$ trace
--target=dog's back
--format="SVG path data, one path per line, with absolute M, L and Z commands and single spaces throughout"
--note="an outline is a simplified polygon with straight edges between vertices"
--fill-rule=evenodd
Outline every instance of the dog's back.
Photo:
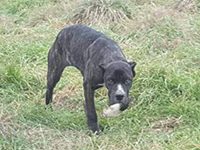
M 75 25 L 68 27 L 60 31 L 60 32 L 57 37 L 58 42 L 59 40 L 60 45 L 64 45 L 67 46 L 68 51 L 73 52 L 71 51 L 75 51 L 80 52 L 85 50 L 97 39 L 101 36 L 104 36 L 104 34 L 86 26 L 82 25 Z
M 95 54 L 91 57 L 100 57 L 100 55 L 104 53 L 103 48 L 103 47 L 107 47 L 106 53 L 108 58 L 109 56 L 108 48 L 110 45 L 110 52 L 111 54 L 113 49 L 114 51 L 118 50 L 121 51 L 116 42 L 115 42 L 108 37 L 104 35 L 104 34 L 86 26 L 82 25 L 74 25 L 69 27 L 68 27 L 60 31 L 54 44 L 57 44 L 59 48 L 60 49 L 66 53 L 67 53 L 68 59 L 69 63 L 73 66 L 77 67 L 80 71 L 84 70 L 85 64 L 85 60 L 88 60 L 89 55 L 93 55 L 91 53 Z M 91 52 L 88 52 L 88 48 L 92 46 L 92 44 L 96 44 Z M 116 54 L 118 53 L 114 52 L 112 52 Z M 96 61 L 97 61 L 101 59 L 97 59 Z M 106 56 L 106 55 L 102 55 L 102 56 Z

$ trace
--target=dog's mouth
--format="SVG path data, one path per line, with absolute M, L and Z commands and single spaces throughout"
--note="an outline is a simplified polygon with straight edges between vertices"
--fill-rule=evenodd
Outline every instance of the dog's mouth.
M 120 105 L 120 111 L 123 111 L 127 109 L 129 105 L 129 104 L 128 100 L 127 102 L 123 102 L 119 103 Z M 110 106 L 117 104 L 118 103 L 112 102 L 114 103 L 109 103 L 109 107 Z
M 129 105 L 129 103 L 121 103 L 120 111 L 123 111 L 127 109 Z
M 121 99 L 117 98 L 117 96 L 113 94 L 114 95 L 110 94 L 109 95 L 109 99 L 108 103 L 109 101 L 109 106 L 115 105 L 116 104 L 120 104 L 120 109 L 118 110 L 122 111 L 126 110 L 129 106 L 129 102 L 130 100 L 128 96 L 129 95 L 124 95 L 123 98 L 119 98 Z
M 109 106 L 108 108 L 104 108 L 103 111 L 103 116 L 106 117 L 115 117 L 120 115 L 122 111 L 126 110 L 127 109 L 129 105 L 129 101 L 120 101 L 122 102 L 110 101 L 109 99 Z

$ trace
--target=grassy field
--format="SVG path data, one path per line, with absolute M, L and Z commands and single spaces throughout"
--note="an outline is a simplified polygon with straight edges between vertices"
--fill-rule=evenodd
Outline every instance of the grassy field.
M 0 149 L 5 150 L 20 149 L 27 150 L 36 149 L 61 150 L 68 149 L 91 150 L 159 150 L 166 149 L 173 150 L 200 150 L 200 0 L 184 0 L 180 3 L 176 0 L 111 0 L 107 1 L 103 0 L 94 1 L 90 0 L 33 0 L 0 0 L 0 7 Z M 105 88 L 97 90 L 95 96 L 99 123 L 104 127 L 104 131 L 98 136 L 93 134 L 88 130 L 83 105 L 84 100 L 83 96 L 82 77 L 76 69 L 70 67 L 65 70 L 61 80 L 56 87 L 54 96 L 53 111 L 45 109 L 44 101 L 47 67 L 47 53 L 59 31 L 63 28 L 76 23 L 86 24 L 106 34 L 119 43 L 129 61 L 137 61 L 136 74 L 130 94 L 132 99 L 131 106 L 121 116 L 114 118 L 103 118 L 102 109 L 107 106 L 107 92 Z

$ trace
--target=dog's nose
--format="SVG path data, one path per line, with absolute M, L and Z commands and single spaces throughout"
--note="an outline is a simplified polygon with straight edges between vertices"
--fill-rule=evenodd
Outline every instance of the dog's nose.
M 120 94 L 119 94 L 115 96 L 118 101 L 122 101 L 124 97 L 124 95 Z

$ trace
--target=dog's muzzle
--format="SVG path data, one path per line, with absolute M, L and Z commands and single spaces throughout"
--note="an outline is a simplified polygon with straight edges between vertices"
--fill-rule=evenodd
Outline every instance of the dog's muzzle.
M 117 104 L 115 103 L 120 103 L 120 110 L 123 111 L 128 108 L 129 104 L 129 97 L 128 99 L 127 95 L 117 94 L 114 96 L 114 101 L 110 103 L 110 105 Z

